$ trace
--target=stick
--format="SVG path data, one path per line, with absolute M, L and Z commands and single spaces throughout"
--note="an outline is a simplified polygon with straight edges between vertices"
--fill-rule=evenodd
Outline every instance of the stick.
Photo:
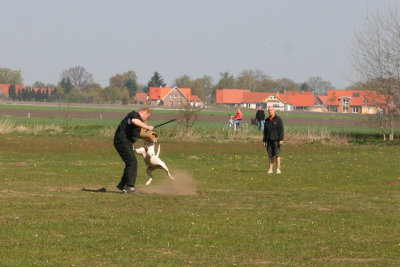
M 171 120 L 170 120 L 166 122 L 159 124 L 153 127 L 155 128 L 159 127 L 172 122 L 176 120 L 177 119 L 173 119 Z

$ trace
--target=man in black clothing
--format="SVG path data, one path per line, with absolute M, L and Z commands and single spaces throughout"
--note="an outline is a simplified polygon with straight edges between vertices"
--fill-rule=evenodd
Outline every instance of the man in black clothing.
M 258 109 L 256 113 L 256 119 L 255 117 L 258 127 L 259 130 L 262 131 L 264 130 L 265 114 L 264 110 L 263 110 L 261 106 L 262 105 L 258 106 Z
M 264 147 L 266 147 L 268 153 L 269 159 L 270 164 L 268 174 L 272 174 L 273 172 L 274 158 L 276 158 L 276 162 L 277 168 L 276 173 L 279 174 L 281 173 L 280 166 L 280 146 L 284 143 L 283 138 L 284 140 L 284 130 L 283 123 L 281 118 L 275 114 L 275 109 L 272 105 L 268 107 L 269 117 L 265 121 L 263 143 Z
M 140 135 L 141 128 L 151 131 L 154 129 L 154 126 L 148 126 L 145 122 L 149 118 L 151 113 L 149 107 L 144 107 L 139 110 L 139 112 L 133 111 L 127 114 L 125 118 L 121 122 L 118 127 L 115 133 L 114 140 L 114 146 L 118 152 L 125 164 L 124 172 L 120 182 L 116 187 L 124 192 L 122 193 L 131 193 L 138 194 L 139 192 L 135 189 L 135 185 L 137 174 L 137 160 L 133 149 L 133 145 L 139 137 Z

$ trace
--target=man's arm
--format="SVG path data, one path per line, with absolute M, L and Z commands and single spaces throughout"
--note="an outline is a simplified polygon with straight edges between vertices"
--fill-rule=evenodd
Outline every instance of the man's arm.
M 131 120 L 134 125 L 138 126 L 147 130 L 152 131 L 154 128 L 154 126 L 150 126 L 141 121 L 142 120 L 136 119 L 135 118 Z
M 283 144 L 284 143 L 283 139 L 284 141 L 284 128 L 282 119 L 279 118 L 279 141 L 280 139 L 279 144 Z

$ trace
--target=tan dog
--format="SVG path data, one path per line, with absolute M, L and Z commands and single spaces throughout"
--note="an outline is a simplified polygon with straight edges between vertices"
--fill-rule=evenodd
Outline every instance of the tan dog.
M 152 176 L 152 172 L 157 169 L 163 169 L 168 175 L 171 180 L 175 180 L 175 179 L 171 174 L 168 168 L 164 162 L 159 158 L 160 150 L 160 145 L 158 146 L 158 150 L 156 154 L 155 151 L 155 143 L 157 142 L 157 138 L 153 139 L 143 138 L 144 140 L 144 146 L 135 150 L 135 152 L 142 155 L 147 166 L 146 173 L 149 177 L 149 179 L 146 183 L 146 186 L 150 184 L 153 178 Z

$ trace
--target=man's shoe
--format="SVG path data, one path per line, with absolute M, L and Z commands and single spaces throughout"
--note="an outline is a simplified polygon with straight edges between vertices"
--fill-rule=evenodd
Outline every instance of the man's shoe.
M 135 187 L 127 186 L 125 185 L 123 189 L 123 193 L 126 194 L 139 194 L 139 191 L 134 188 Z
M 281 170 L 279 169 L 277 169 L 276 172 L 277 174 L 281 174 Z
M 123 191 L 124 187 L 124 185 L 120 183 L 121 184 L 119 184 L 115 187 L 117 188 L 122 191 Z
M 273 172 L 272 168 L 271 170 L 270 168 L 267 173 L 270 174 L 274 173 Z

